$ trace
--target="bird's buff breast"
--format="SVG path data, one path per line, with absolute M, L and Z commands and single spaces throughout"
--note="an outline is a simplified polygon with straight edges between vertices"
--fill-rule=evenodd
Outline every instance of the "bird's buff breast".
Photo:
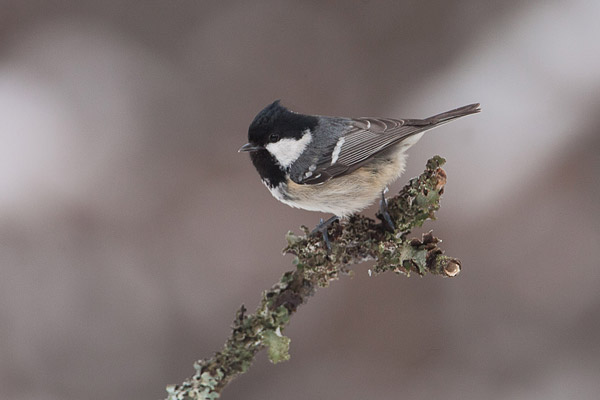
M 399 177 L 403 171 L 406 158 L 404 154 L 391 158 L 384 158 L 373 160 L 364 166 L 357 169 L 350 174 L 334 178 L 321 184 L 315 185 L 306 185 L 298 184 L 290 180 L 287 185 L 283 184 L 273 188 L 269 188 L 275 198 L 290 206 L 307 210 L 331 213 L 338 216 L 347 216 L 364 209 L 378 199 L 383 189 Z

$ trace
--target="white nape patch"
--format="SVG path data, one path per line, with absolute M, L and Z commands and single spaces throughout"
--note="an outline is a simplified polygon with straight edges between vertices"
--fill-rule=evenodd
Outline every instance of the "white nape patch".
M 308 144 L 312 141 L 312 135 L 309 129 L 306 129 L 303 133 L 303 135 L 300 139 L 286 138 L 280 140 L 274 143 L 268 143 L 265 147 L 277 160 L 280 165 L 284 168 L 288 168 L 292 163 L 296 161 L 303 152 Z
M 345 141 L 345 137 L 341 137 L 338 141 L 332 153 L 332 158 L 331 165 L 335 164 L 339 156 L 341 149 L 341 148 Z

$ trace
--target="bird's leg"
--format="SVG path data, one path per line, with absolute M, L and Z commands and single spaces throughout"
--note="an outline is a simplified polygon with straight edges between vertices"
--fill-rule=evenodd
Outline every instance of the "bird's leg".
M 334 222 L 339 220 L 339 216 L 332 216 L 332 217 L 325 221 L 321 218 L 319 223 L 311 233 L 311 235 L 315 235 L 317 233 L 321 233 L 324 241 L 329 252 L 330 250 L 331 252 L 331 246 L 328 235 L 328 229 L 330 225 Z
M 395 230 L 395 226 L 389 214 L 387 205 L 387 201 L 385 197 L 385 194 L 388 190 L 387 186 L 381 193 L 380 207 L 379 214 L 376 216 L 382 221 L 382 225 L 389 231 L 394 232 Z

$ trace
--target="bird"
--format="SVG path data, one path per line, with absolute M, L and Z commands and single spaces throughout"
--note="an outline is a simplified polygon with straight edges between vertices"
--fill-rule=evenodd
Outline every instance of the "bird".
M 388 215 L 384 196 L 387 187 L 403 173 L 407 158 L 406 150 L 415 144 L 425 132 L 457 119 L 480 111 L 480 103 L 464 106 L 423 119 L 399 119 L 372 117 L 351 118 L 301 114 L 290 110 L 282 105 L 280 100 L 276 100 L 258 113 L 250 124 L 248 131 L 248 143 L 239 148 L 239 152 L 247 152 L 262 181 L 276 199 L 292 207 L 313 211 L 334 214 L 325 225 L 334 220 L 357 213 L 381 198 L 380 207 L 387 226 L 393 231 L 393 223 Z M 323 227 L 318 226 L 316 230 L 323 232 Z

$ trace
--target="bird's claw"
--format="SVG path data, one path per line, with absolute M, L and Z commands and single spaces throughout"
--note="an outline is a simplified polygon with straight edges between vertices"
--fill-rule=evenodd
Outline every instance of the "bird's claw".
M 334 222 L 339 220 L 340 217 L 334 216 L 325 221 L 321 218 L 319 223 L 313 230 L 310 235 L 314 235 L 318 233 L 321 233 L 324 242 L 327 248 L 328 252 L 331 252 L 331 244 L 329 240 L 328 229 L 330 225 Z
M 395 232 L 395 226 L 388 211 L 387 202 L 385 195 L 386 191 L 387 193 L 387 188 L 381 193 L 380 208 L 379 213 L 377 216 L 382 222 L 383 227 L 391 232 Z

